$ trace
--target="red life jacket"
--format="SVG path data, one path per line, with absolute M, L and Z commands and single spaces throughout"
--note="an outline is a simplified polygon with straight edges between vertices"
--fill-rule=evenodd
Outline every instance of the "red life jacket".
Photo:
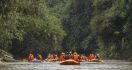
M 92 55 L 90 56 L 89 57 L 90 60 L 94 59 L 94 56 Z
M 65 60 L 65 56 L 64 55 L 60 55 L 60 61 L 64 61 Z
M 78 55 L 74 55 L 74 59 L 75 61 L 79 61 L 79 56 Z
M 73 55 L 69 55 L 69 59 L 73 59 Z
M 86 60 L 86 56 L 81 56 L 81 60 Z

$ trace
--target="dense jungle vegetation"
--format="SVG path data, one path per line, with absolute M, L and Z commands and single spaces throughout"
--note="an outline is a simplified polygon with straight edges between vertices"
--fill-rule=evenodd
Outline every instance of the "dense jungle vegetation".
M 132 60 L 132 27 L 132 0 L 0 0 L 0 49 L 8 52 L 14 55 L 15 58 L 22 58 L 26 57 L 29 52 L 40 53 L 45 57 L 47 53 L 58 53 L 64 51 L 64 52 L 71 51 L 76 51 L 79 53 L 84 53 L 88 55 L 89 53 L 93 53 L 97 54 L 98 53 L 102 55 L 102 57 L 112 59 L 121 59 Z

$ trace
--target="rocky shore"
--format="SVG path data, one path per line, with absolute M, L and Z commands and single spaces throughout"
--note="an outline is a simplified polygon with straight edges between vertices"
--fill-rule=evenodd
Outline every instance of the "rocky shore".
M 8 62 L 15 61 L 15 60 L 11 54 L 5 51 L 0 49 L 0 63 L 4 62 Z

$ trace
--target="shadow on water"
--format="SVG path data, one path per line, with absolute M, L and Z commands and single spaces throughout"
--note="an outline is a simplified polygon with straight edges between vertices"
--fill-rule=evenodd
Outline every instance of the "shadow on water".
M 42 63 L 34 63 L 22 62 L 12 63 L 8 63 L 0 64 L 0 70 L 132 70 L 132 62 L 120 61 L 111 61 L 110 60 L 106 61 L 97 63 L 91 62 L 86 62 L 82 63 L 79 65 L 59 65 L 59 63 L 46 62 Z

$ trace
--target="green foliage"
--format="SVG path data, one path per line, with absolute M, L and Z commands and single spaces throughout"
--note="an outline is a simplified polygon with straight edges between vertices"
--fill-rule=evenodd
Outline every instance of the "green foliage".
M 83 1 L 77 0 L 1 0 L 0 3 L 0 45 L 0 49 L 5 50 L 10 52 L 14 55 L 20 57 L 24 57 L 31 51 L 33 52 L 40 51 L 36 53 L 44 53 L 66 51 L 76 51 L 80 53 L 87 53 L 85 54 L 94 53 L 100 53 L 103 57 L 107 58 L 126 59 L 132 60 L 132 53 L 131 55 L 132 43 L 131 45 L 132 40 L 131 35 L 132 37 L 132 30 L 131 32 L 132 26 L 131 22 L 132 18 L 132 1 L 130 0 L 81 0 Z
M 60 48 L 61 44 L 62 41 L 65 34 L 65 32 L 64 32 L 60 21 L 57 17 L 50 14 L 46 6 L 45 0 L 17 0 L 9 1 L 11 0 L 4 1 L 2 0 L 1 3 L 2 3 L 1 8 L 3 8 L 2 12 L 1 13 L 1 27 L 0 31 L 1 35 L 0 34 L 1 42 L 1 47 L 0 48 L 5 49 L 3 48 L 8 48 L 8 50 L 16 56 L 22 57 L 26 54 L 27 54 L 31 51 L 35 52 L 36 49 L 40 49 L 42 50 L 39 52 L 54 51 L 60 50 L 56 48 Z M 5 6 L 6 4 L 6 8 Z M 24 50 L 26 51 L 23 51 Z M 44 51 L 45 50 L 47 51 Z
M 97 45 L 97 43 L 95 39 L 96 39 L 96 35 L 95 32 L 92 32 L 89 22 L 90 22 L 93 10 L 91 9 L 93 9 L 92 4 L 92 0 L 87 0 L 81 1 L 77 0 L 73 0 L 71 1 L 69 2 L 71 3 L 68 2 L 69 7 L 66 8 L 67 10 L 65 19 L 62 20 L 64 28 L 67 34 L 68 35 L 64 38 L 63 45 L 63 49 L 66 51 L 79 51 L 77 52 L 82 53 L 81 49 L 82 50 L 85 52 L 82 52 L 88 54 L 88 53 L 96 51 Z
M 14 4 L 15 0 L 1 0 L 0 3 L 1 5 L 0 6 L 1 10 L 0 11 L 1 11 L 0 16 L 0 33 L 1 33 L 0 37 L 1 39 L 0 44 L 1 44 L 0 48 L 5 49 L 3 50 L 8 50 L 8 48 L 10 48 L 12 43 L 11 42 L 12 39 L 15 38 L 21 40 L 22 40 L 22 31 L 17 30 L 17 24 L 16 26 L 17 22 L 16 20 L 18 17 L 18 13 L 16 11 L 16 4 Z
M 124 31 L 127 30 L 128 27 L 126 27 L 127 22 L 126 18 L 127 20 L 127 14 L 126 10 L 127 2 L 126 0 L 108 0 L 98 1 L 94 0 L 96 1 L 93 3 L 95 7 L 95 12 L 94 10 L 93 18 L 90 23 L 93 30 L 97 31 L 98 37 L 98 42 L 100 47 L 100 51 L 101 50 L 105 53 L 107 53 L 103 55 L 108 58 L 114 58 L 121 59 L 125 57 L 129 58 L 129 55 L 122 55 L 127 51 L 129 50 L 123 48 L 121 47 L 125 47 L 127 46 L 123 44 L 125 43 L 124 40 L 125 36 L 126 36 Z M 108 4 L 106 5 L 102 3 L 103 1 L 106 2 L 108 2 Z M 100 9 L 99 5 L 100 6 L 104 8 L 105 9 Z M 107 5 L 110 3 L 112 5 Z M 100 5 L 101 4 L 103 5 Z M 121 57 L 122 56 L 124 57 Z

